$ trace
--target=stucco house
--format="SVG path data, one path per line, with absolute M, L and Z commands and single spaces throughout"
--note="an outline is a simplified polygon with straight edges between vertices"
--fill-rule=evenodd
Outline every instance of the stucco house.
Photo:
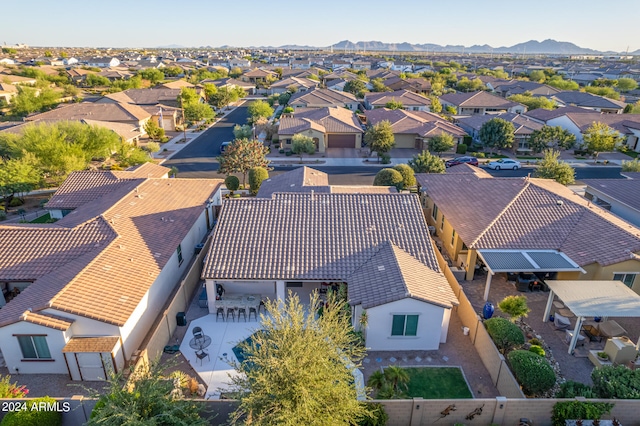
M 119 372 L 140 346 L 194 255 L 194 246 L 202 241 L 213 223 L 210 201 L 221 184 L 220 180 L 190 179 L 165 179 L 168 168 L 147 164 L 128 171 L 74 172 L 57 191 L 47 205 L 53 217 L 61 217 L 57 222 L 49 224 L 9 224 L 0 226 L 0 285 L 2 289 L 0 316 L 0 352 L 11 374 L 68 374 L 72 380 L 98 380 L 106 378 L 109 371 Z
M 290 148 L 293 136 L 297 134 L 303 134 L 313 138 L 318 152 L 325 152 L 327 148 L 352 148 L 357 149 L 361 148 L 363 129 L 358 119 L 354 113 L 343 107 L 326 107 L 324 108 L 315 108 L 301 109 L 292 114 L 283 114 L 280 119 L 278 131 L 279 139 L 282 143 L 283 148 Z
M 488 113 L 505 112 L 520 114 L 526 112 L 526 106 L 518 103 L 507 100 L 499 96 L 494 95 L 484 91 L 479 92 L 457 93 L 449 93 L 441 95 L 439 98 L 443 108 L 452 107 L 456 108 L 458 115 L 483 115 Z
M 539 130 L 543 127 L 543 124 L 519 114 L 509 113 L 502 113 L 494 115 L 476 115 L 456 118 L 456 123 L 470 135 L 474 141 L 480 142 L 479 135 L 480 130 L 485 123 L 490 120 L 495 118 L 499 118 L 512 123 L 514 127 L 514 142 L 512 148 L 513 152 L 528 152 L 532 150 L 529 147 L 528 141 L 534 131 Z
M 71 104 L 63 105 L 49 111 L 28 116 L 24 120 L 29 122 L 34 121 L 80 121 L 86 119 L 133 124 L 142 129 L 147 121 L 151 118 L 152 113 L 148 112 L 140 106 L 124 103 L 109 102 L 107 103 L 82 102 Z
M 365 94 L 364 101 L 365 108 L 369 110 L 379 108 L 384 108 L 388 102 L 401 102 L 404 109 L 412 111 L 430 111 L 431 104 L 431 100 L 426 97 L 410 91 L 403 89 L 391 92 L 370 92 Z
M 548 97 L 563 106 L 574 106 L 589 109 L 608 114 L 622 114 L 627 103 L 585 92 L 571 91 L 561 91 Z
M 628 221 L 638 227 L 640 227 L 640 173 L 634 173 L 622 172 L 629 179 L 587 179 L 583 181 L 586 182 L 585 197 L 601 207 Z
M 478 173 L 477 168 L 466 165 L 453 167 L 458 173 L 432 174 L 420 174 L 416 176 L 422 197 L 426 217 L 435 230 L 441 249 L 455 265 L 465 270 L 467 279 L 474 278 L 477 264 L 488 268 L 487 283 L 493 274 L 501 272 L 542 272 L 551 274 L 558 279 L 579 280 L 621 280 L 636 292 L 640 292 L 640 229 L 552 180 L 528 178 L 494 178 L 486 173 Z
M 297 92 L 290 97 L 288 105 L 295 109 L 304 108 L 340 107 L 346 108 L 352 111 L 357 111 L 359 104 L 359 102 L 353 94 L 345 92 L 328 89 L 315 88 L 305 92 Z
M 364 112 L 367 119 L 367 124 L 372 126 L 384 121 L 390 121 L 394 136 L 395 148 L 406 148 L 423 150 L 428 149 L 430 138 L 443 134 L 450 134 L 454 139 L 454 146 L 451 151 L 455 151 L 457 144 L 463 142 L 466 132 L 461 128 L 443 119 L 436 114 L 420 111 L 392 110 L 385 108 L 377 108 L 379 109 L 368 110 Z
M 319 82 L 317 81 L 306 78 L 300 78 L 291 76 L 293 77 L 284 78 L 270 85 L 269 90 L 270 94 L 280 94 L 285 92 L 289 90 L 289 88 L 293 87 L 298 91 L 295 93 L 301 92 L 305 92 L 310 90 L 318 86 Z
M 346 283 L 355 328 L 363 313 L 367 312 L 368 324 L 365 331 L 366 346 L 372 350 L 435 350 L 446 340 L 451 310 L 458 302 L 438 264 L 416 194 L 297 193 L 275 192 L 268 198 L 241 199 L 223 203 L 203 272 L 209 299 L 209 312 L 215 314 L 216 285 L 223 285 L 226 294 L 259 294 L 265 298 L 286 300 L 288 291 L 298 295 L 304 304 L 313 290 L 321 293 L 328 283 Z M 272 226 L 285 220 L 288 226 Z

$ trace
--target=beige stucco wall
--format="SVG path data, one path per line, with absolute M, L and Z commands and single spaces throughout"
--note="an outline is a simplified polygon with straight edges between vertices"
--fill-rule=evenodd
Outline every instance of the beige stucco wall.
M 415 142 L 416 134 L 394 134 L 395 144 L 395 148 L 415 148 Z
M 309 129 L 300 133 L 313 139 L 318 138 L 318 144 L 317 148 L 318 152 L 324 153 L 326 149 L 326 144 L 327 138 L 325 134 L 319 131 L 313 129 Z M 282 149 L 291 149 L 292 145 L 290 141 L 294 135 L 279 134 L 279 139 L 282 145 L 281 144 Z M 289 140 L 289 143 L 286 143 L 286 140 Z
M 594 263 L 584 266 L 586 273 L 581 276 L 581 279 L 596 280 L 609 280 L 613 279 L 614 274 L 621 273 L 633 273 L 640 274 L 640 261 L 632 259 L 606 266 L 602 266 L 598 263 Z M 635 280 L 631 288 L 637 293 L 640 294 L 640 279 L 636 276 Z

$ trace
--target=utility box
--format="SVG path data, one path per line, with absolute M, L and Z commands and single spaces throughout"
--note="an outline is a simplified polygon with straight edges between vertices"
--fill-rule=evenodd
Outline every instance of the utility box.
M 186 326 L 187 324 L 186 316 L 185 312 L 178 312 L 176 315 L 177 326 Z
M 627 337 L 614 337 L 607 340 L 604 350 L 609 356 L 610 361 L 615 365 L 626 364 L 636 359 L 637 350 L 634 344 Z

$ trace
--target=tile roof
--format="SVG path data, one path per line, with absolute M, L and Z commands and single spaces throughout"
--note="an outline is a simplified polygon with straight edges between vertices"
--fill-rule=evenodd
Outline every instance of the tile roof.
M 125 141 L 129 141 L 137 137 L 141 137 L 143 134 L 138 125 L 129 123 L 110 122 L 106 121 L 100 121 L 88 119 L 85 119 L 81 121 L 88 125 L 96 126 L 106 128 L 113 131 L 117 134 Z
M 72 352 L 85 353 L 89 352 L 100 353 L 104 352 L 108 353 L 112 352 L 114 348 L 119 341 L 119 337 L 115 336 L 109 336 L 105 337 L 72 337 L 63 348 L 61 352 L 65 353 Z
M 582 181 L 587 185 L 587 193 L 590 187 L 635 210 L 640 211 L 640 180 L 632 179 L 586 179 Z
M 385 241 L 375 247 L 375 253 L 352 274 L 347 278 L 349 302 L 353 305 L 361 304 L 364 309 L 370 308 L 406 298 L 411 298 L 448 308 L 458 305 L 458 301 L 443 273 L 432 270 L 409 254 L 392 243 Z
M 457 121 L 462 125 L 467 126 L 475 130 L 480 130 L 483 124 L 494 118 L 499 118 L 512 123 L 514 126 L 515 130 L 514 134 L 521 135 L 531 134 L 533 131 L 542 129 L 543 124 L 539 123 L 519 114 L 511 113 L 507 112 L 507 113 L 484 115 L 477 115 L 457 118 Z
M 415 194 L 328 194 L 274 193 L 271 199 L 239 199 L 224 203 L 213 236 L 212 244 L 203 269 L 202 277 L 216 279 L 315 279 L 322 280 L 345 279 L 372 256 L 381 242 L 390 241 L 409 253 L 429 268 L 439 271 L 427 227 L 418 198 Z M 273 226 L 280 223 L 287 226 Z
M 360 123 L 353 112 L 343 107 L 324 107 L 322 108 L 311 108 L 296 112 L 291 116 L 282 117 L 280 121 L 279 134 L 294 134 L 308 128 L 316 128 L 321 131 L 328 133 L 363 133 Z
M 273 193 L 278 192 L 309 192 L 312 188 L 319 192 L 329 192 L 328 188 L 324 190 L 316 187 L 328 187 L 328 175 L 326 173 L 304 166 L 264 180 L 261 185 L 257 195 L 258 198 L 271 198 Z
M 137 122 L 149 118 L 150 114 L 140 107 L 136 105 L 121 103 L 104 103 L 83 102 L 60 106 L 50 111 L 45 112 L 32 115 L 25 118 L 26 121 L 49 120 L 47 121 L 76 120 L 89 119 L 101 121 Z
M 177 99 L 181 92 L 181 88 L 170 88 L 159 86 L 160 87 L 141 89 L 129 89 L 124 91 L 106 95 L 105 97 L 114 101 L 123 103 L 141 105 L 156 105 L 162 103 L 168 102 L 171 104 L 177 104 Z
M 490 178 L 494 177 L 482 168 L 470 165 L 470 164 L 463 163 L 458 165 L 451 167 L 446 168 L 445 174 L 468 174 L 473 175 L 478 178 Z
M 365 94 L 365 101 L 374 106 L 383 106 L 392 101 L 399 101 L 405 106 L 430 106 L 432 101 L 428 98 L 410 91 L 404 89 L 391 92 L 378 92 L 380 93 L 370 92 Z
M 565 115 L 569 113 L 584 114 L 589 114 L 593 116 L 601 116 L 602 114 L 593 110 L 574 106 L 565 106 L 553 110 L 549 110 L 541 108 L 525 112 L 523 115 L 541 121 L 545 122 L 552 119 Z
M 485 91 L 478 92 L 458 93 L 450 93 L 440 96 L 440 99 L 450 104 L 465 108 L 481 108 L 485 107 L 490 108 L 501 108 L 506 109 L 520 105 L 519 103 L 513 102 L 506 99 L 489 93 Z
M 305 92 L 298 92 L 291 96 L 289 101 L 289 105 L 305 104 L 309 107 L 320 106 L 331 106 L 344 107 L 345 104 L 357 102 L 356 98 L 352 93 L 338 91 L 330 89 L 324 89 L 316 88 Z
M 288 88 L 289 86 L 309 88 L 316 87 L 320 82 L 306 78 L 288 77 L 274 83 L 270 87 L 271 89 L 276 88 Z M 297 92 L 296 95 L 299 93 L 309 93 L 307 92 Z
M 417 174 L 416 178 L 423 189 L 435 203 L 465 243 L 470 247 L 478 249 L 550 249 L 562 251 L 581 266 L 596 262 L 602 265 L 609 265 L 629 259 L 629 252 L 640 252 L 640 229 L 632 225 L 574 193 L 567 188 L 553 181 L 541 179 L 499 178 L 483 178 L 468 174 Z M 608 236 L 598 239 L 598 244 L 593 244 L 593 236 Z M 451 197 L 451 187 L 456 187 L 456 197 Z
M 587 107 L 604 108 L 623 109 L 626 105 L 626 103 L 622 102 L 589 93 L 576 91 L 561 91 L 561 92 L 554 94 L 552 98 L 560 101 L 566 104 Z
M 63 331 L 67 330 L 73 323 L 75 321 L 72 319 L 64 318 L 59 316 L 45 313 L 35 313 L 27 310 L 23 313 L 22 318 L 23 320 L 34 324 L 41 325 L 51 328 Z
M 371 110 L 364 111 L 368 124 L 374 125 L 382 121 L 390 121 L 394 134 L 414 134 L 423 137 L 430 137 L 442 133 L 447 133 L 457 137 L 461 137 L 467 134 L 463 129 L 443 119 L 436 114 L 420 111 L 394 110 L 383 108 L 379 108 Z

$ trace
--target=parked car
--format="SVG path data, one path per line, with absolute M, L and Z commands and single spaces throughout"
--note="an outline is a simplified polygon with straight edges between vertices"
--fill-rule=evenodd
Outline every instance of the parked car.
M 507 158 L 504 158 L 497 161 L 493 161 L 488 164 L 488 168 L 497 170 L 506 169 L 511 169 L 516 170 L 522 167 L 519 161 Z
M 459 157 L 446 161 L 445 164 L 446 167 L 451 167 L 457 165 L 466 163 L 477 167 L 478 165 L 478 160 L 476 157 L 468 156 L 462 156 L 464 157 Z
M 220 147 L 220 152 L 221 154 L 224 153 L 225 149 L 233 142 L 229 141 L 226 141 L 228 142 L 223 142 Z

